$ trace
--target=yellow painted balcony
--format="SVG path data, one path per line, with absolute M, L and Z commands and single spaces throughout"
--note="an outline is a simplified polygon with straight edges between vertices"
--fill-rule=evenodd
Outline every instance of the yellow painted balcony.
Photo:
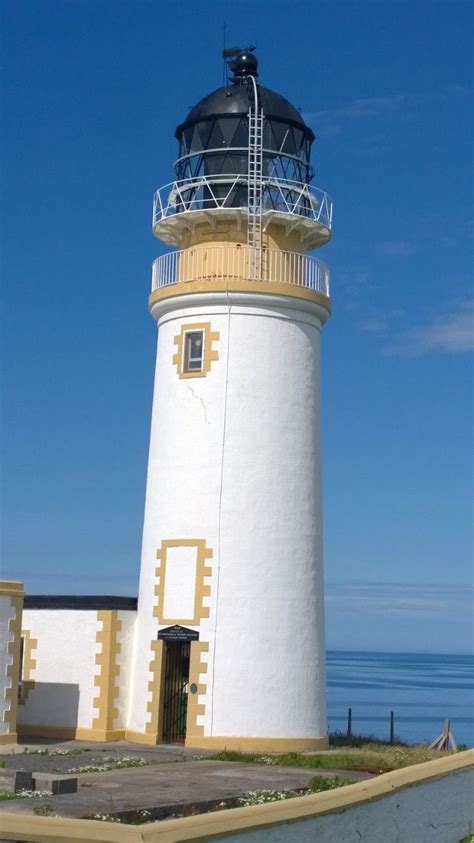
M 165 254 L 154 260 L 152 271 L 152 292 L 174 285 L 193 282 L 212 281 L 247 282 L 251 281 L 263 284 L 262 293 L 266 282 L 297 286 L 320 294 L 329 299 L 330 272 L 328 266 L 318 258 L 299 253 L 263 248 L 259 250 L 240 244 L 221 246 L 201 246 Z

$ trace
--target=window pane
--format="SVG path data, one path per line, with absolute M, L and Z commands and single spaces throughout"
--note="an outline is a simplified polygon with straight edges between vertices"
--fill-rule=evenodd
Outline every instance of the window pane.
M 201 371 L 202 367 L 203 356 L 204 336 L 202 331 L 187 332 L 185 336 L 184 365 L 185 371 Z

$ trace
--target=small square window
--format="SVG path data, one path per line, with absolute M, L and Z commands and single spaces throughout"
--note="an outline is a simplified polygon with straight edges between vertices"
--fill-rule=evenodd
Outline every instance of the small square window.
M 191 331 L 185 333 L 183 371 L 188 373 L 191 372 L 200 372 L 203 368 L 204 346 L 204 331 Z

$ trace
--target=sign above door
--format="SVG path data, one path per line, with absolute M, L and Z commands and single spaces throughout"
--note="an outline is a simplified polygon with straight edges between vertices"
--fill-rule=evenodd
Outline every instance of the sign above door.
M 174 625 L 158 631 L 158 640 L 175 641 L 192 641 L 199 640 L 199 632 L 179 625 Z

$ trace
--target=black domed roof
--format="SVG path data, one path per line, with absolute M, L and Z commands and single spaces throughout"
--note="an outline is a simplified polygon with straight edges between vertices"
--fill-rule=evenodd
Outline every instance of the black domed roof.
M 253 89 L 244 84 L 222 87 L 217 89 L 199 101 L 190 111 L 183 123 L 178 126 L 175 134 L 178 139 L 182 131 L 187 125 L 216 116 L 247 114 L 251 105 L 253 105 Z M 290 102 L 279 94 L 258 84 L 259 105 L 262 109 L 267 120 L 274 119 L 304 129 L 306 134 L 314 141 L 314 135 L 312 131 L 305 123 L 298 109 L 293 106 Z

